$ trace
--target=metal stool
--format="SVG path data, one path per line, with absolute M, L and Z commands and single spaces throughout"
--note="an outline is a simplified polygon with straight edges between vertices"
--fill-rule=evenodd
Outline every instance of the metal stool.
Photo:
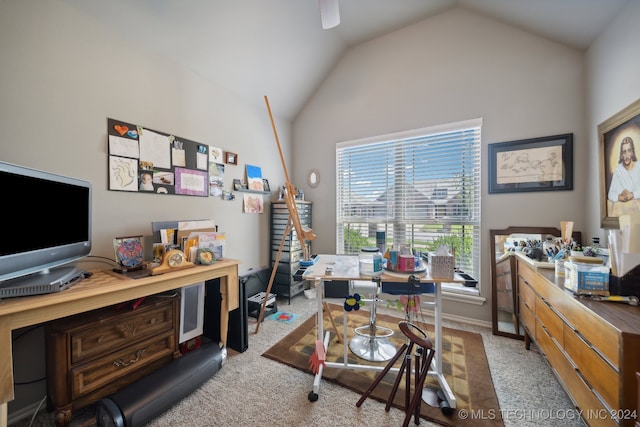
M 412 416 L 416 425 L 419 425 L 420 409 L 424 384 L 435 353 L 432 343 L 427 334 L 417 326 L 407 321 L 401 321 L 398 326 L 402 332 L 409 340 L 409 344 L 403 344 L 396 354 L 390 360 L 371 385 L 356 404 L 359 408 L 400 357 L 404 355 L 403 360 L 391 392 L 386 403 L 385 411 L 389 411 L 399 386 L 402 377 L 406 372 L 405 385 L 405 416 L 403 427 L 407 427 Z M 411 394 L 411 381 L 412 359 L 415 355 L 415 378 L 412 397 Z M 412 353 L 416 344 L 418 348 Z
M 350 340 L 349 345 L 350 350 L 357 356 L 367 361 L 378 362 L 386 361 L 392 358 L 396 351 L 396 346 L 387 338 L 394 334 L 392 329 L 387 328 L 376 325 L 376 307 L 378 300 L 378 296 L 379 284 L 374 281 L 353 280 L 350 284 L 352 288 L 351 293 L 365 294 L 370 297 L 364 301 L 371 301 L 369 324 L 355 328 L 356 336 Z

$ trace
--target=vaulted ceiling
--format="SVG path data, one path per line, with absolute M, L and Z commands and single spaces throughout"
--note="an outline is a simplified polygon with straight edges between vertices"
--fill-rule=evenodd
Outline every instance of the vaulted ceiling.
M 87 19 L 96 19 L 130 42 L 159 53 L 187 67 L 204 78 L 222 86 L 262 108 L 264 95 L 268 95 L 274 112 L 284 118 L 293 119 L 344 52 L 350 47 L 422 20 L 451 8 L 460 6 L 581 50 L 586 49 L 627 2 L 636 0 L 339 0 L 341 23 L 336 28 L 322 30 L 318 0 L 60 0 L 90 15 Z

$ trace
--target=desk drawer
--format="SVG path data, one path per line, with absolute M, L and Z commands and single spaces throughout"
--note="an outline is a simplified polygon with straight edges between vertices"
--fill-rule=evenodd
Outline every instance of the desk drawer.
M 107 385 L 123 377 L 142 371 L 147 366 L 160 359 L 164 359 L 168 362 L 172 359 L 175 346 L 175 336 L 171 330 L 166 335 L 149 339 L 132 345 L 117 352 L 112 353 L 98 360 L 72 368 L 70 373 L 72 385 L 71 394 L 72 399 L 76 399 L 84 395 Z
M 71 363 L 75 364 L 100 355 L 108 353 L 116 349 L 128 346 L 130 342 L 136 341 L 173 329 L 173 307 L 170 303 L 157 307 L 145 307 L 135 311 L 129 311 L 128 307 L 122 309 L 122 315 L 101 324 L 97 323 L 88 328 L 71 333 Z

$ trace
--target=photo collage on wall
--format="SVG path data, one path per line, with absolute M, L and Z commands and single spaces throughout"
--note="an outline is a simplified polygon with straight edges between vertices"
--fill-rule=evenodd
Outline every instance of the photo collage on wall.
M 224 168 L 222 150 L 176 136 L 160 132 L 140 126 L 108 118 L 109 190 L 163 194 L 172 194 L 207 197 L 210 193 L 213 197 L 222 195 Z

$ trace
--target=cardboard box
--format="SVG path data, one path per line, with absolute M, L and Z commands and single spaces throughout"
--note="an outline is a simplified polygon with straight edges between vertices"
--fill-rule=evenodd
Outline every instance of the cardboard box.
M 569 261 L 565 263 L 565 287 L 577 294 L 609 296 L 609 270 L 606 266 Z

